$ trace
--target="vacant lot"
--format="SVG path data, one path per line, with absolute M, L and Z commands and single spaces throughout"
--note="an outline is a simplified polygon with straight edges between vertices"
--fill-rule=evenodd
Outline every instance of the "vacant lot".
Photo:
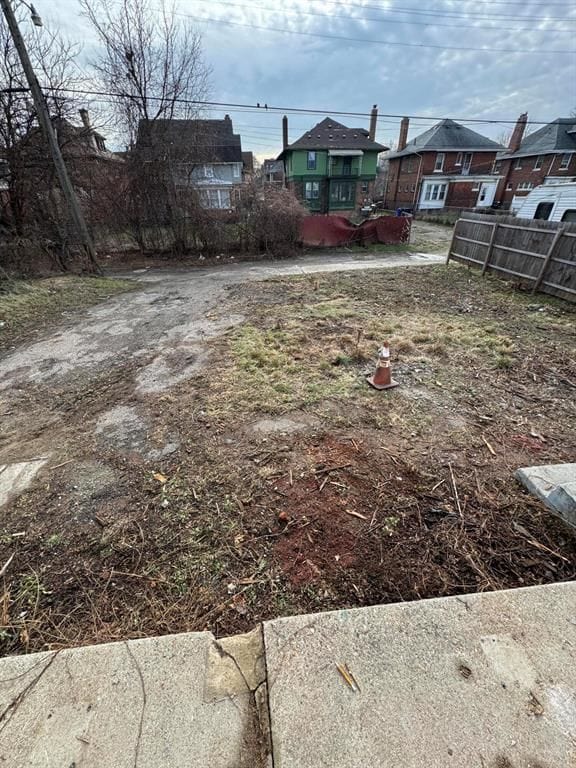
M 574 310 L 569 305 L 521 294 L 494 279 L 482 279 L 459 265 L 442 265 L 284 278 L 231 285 L 206 312 L 203 352 L 185 346 L 181 336 L 168 329 L 157 341 L 156 357 L 141 352 L 98 359 L 63 376 L 29 378 L 0 403 L 9 418 L 3 422 L 0 461 L 16 460 L 15 445 L 26 458 L 51 453 L 51 465 L 34 487 L 1 511 L 0 565 L 15 553 L 0 592 L 0 636 L 3 652 L 19 652 L 208 627 L 220 635 L 248 629 L 261 619 L 285 614 L 537 584 L 576 577 L 576 536 L 517 486 L 512 472 L 522 465 L 573 460 L 576 453 L 576 378 Z M 391 344 L 398 389 L 377 393 L 364 383 L 383 339 Z M 148 314 L 131 333 L 147 334 Z M 172 363 L 182 375 L 170 375 Z

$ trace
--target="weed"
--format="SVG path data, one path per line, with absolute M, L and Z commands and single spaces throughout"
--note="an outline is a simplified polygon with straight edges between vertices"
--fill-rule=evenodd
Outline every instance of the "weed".
M 47 538 L 45 542 L 45 546 L 49 549 L 53 549 L 61 545 L 63 541 L 63 535 L 60 533 L 54 533 Z

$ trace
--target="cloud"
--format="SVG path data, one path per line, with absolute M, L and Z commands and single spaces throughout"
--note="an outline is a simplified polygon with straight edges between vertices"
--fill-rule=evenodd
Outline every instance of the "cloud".
M 216 101 L 318 109 L 368 112 L 375 102 L 383 113 L 515 120 L 519 113 L 527 110 L 531 119 L 550 120 L 569 113 L 576 105 L 576 54 L 542 53 L 547 50 L 573 50 L 576 27 L 576 4 L 543 5 L 541 0 L 512 1 L 440 0 L 424 5 L 412 0 L 332 0 L 230 0 L 203 4 L 196 0 L 181 0 L 176 7 L 182 15 L 220 20 L 200 23 L 207 59 L 213 68 L 213 94 Z M 214 111 L 215 118 L 229 111 L 243 138 L 243 146 L 261 156 L 273 155 L 280 150 L 281 115 L 265 111 L 250 113 L 230 110 Z M 72 20 L 79 11 L 78 0 L 54 0 L 50 13 L 72 39 L 78 39 L 87 27 Z M 295 139 L 323 116 L 290 115 L 290 138 Z M 377 138 L 387 145 L 397 137 L 399 120 L 381 116 Z M 254 27 L 266 27 L 338 37 L 358 38 L 358 42 L 277 32 Z M 476 129 L 493 138 L 501 134 L 506 125 L 479 125 Z M 412 121 L 411 136 L 432 125 L 432 121 Z M 477 48 L 522 49 L 531 53 L 497 52 Z M 368 125 L 366 118 L 341 118 L 343 122 Z M 390 43 L 440 46 L 436 48 L 398 46 Z M 88 32 L 87 52 L 93 51 L 93 38 Z M 368 42 L 386 39 L 387 46 Z M 249 27 L 224 24 L 230 21 Z

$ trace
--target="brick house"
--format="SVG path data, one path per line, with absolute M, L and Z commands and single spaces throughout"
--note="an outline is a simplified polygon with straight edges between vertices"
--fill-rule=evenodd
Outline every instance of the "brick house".
M 497 153 L 503 149 L 501 145 L 449 119 L 443 120 L 408 143 L 409 118 L 403 118 L 401 122 L 398 149 L 386 156 L 389 162 L 385 202 L 388 208 L 402 207 L 416 210 L 423 209 L 489 207 L 494 201 L 498 181 L 493 174 L 493 168 Z
M 183 194 L 192 189 L 198 194 L 200 205 L 205 209 L 233 210 L 242 184 L 248 158 L 242 151 L 240 135 L 234 132 L 231 118 L 227 114 L 222 120 L 172 119 L 141 120 L 134 154 L 143 168 L 150 168 L 151 184 L 155 173 L 168 178 L 176 191 Z
M 498 155 L 495 165 L 495 173 L 500 177 L 496 198 L 503 208 L 518 210 L 527 194 L 535 187 L 542 184 L 576 181 L 576 118 L 558 118 L 523 139 L 527 121 L 527 113 L 523 113 L 519 118 L 511 137 L 507 151 Z
M 278 158 L 284 162 L 286 185 L 312 212 L 341 215 L 358 209 L 373 197 L 377 167 L 378 155 L 388 148 L 375 141 L 377 110 L 376 106 L 372 108 L 369 131 L 363 128 L 350 128 L 328 117 L 316 125 L 290 145 L 288 141 L 288 117 L 283 117 L 283 149 Z

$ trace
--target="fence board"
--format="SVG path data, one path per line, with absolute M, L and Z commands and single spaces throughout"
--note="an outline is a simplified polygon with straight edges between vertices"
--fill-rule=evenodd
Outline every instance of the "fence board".
M 465 263 L 482 267 L 482 274 L 488 271 L 512 276 L 533 289 L 575 302 L 576 292 L 576 223 L 564 223 L 536 220 L 518 219 L 511 216 L 467 213 L 465 217 L 460 218 L 456 223 L 447 261 L 451 259 Z

